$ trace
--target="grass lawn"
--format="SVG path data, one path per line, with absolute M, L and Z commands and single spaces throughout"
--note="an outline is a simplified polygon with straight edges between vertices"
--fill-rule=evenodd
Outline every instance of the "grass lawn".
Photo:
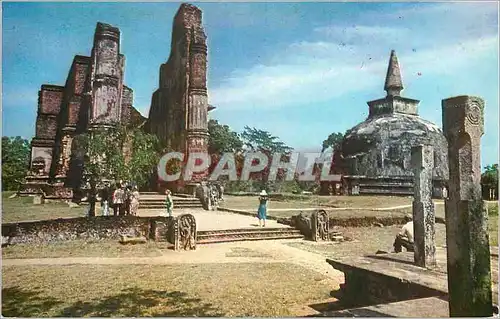
M 308 305 L 330 300 L 330 291 L 338 288 L 338 284 L 326 277 L 299 266 L 288 264 L 253 264 L 244 264 L 124 265 L 105 266 L 95 265 L 2 267 L 2 315 L 23 317 L 38 316 L 42 317 L 53 316 L 75 317 L 92 316 L 108 317 L 115 316 L 262 316 L 298 316 L 308 312 Z
M 369 254 L 373 254 L 378 250 L 393 251 L 392 247 L 395 237 L 401 229 L 401 226 L 393 225 L 394 226 L 378 227 L 374 226 L 370 227 L 335 227 L 335 229 L 341 232 L 344 237 L 347 237 L 351 240 L 342 242 L 318 243 L 307 241 L 287 243 L 290 246 L 321 254 L 327 257 L 339 257 L 360 255 Z M 436 238 L 436 243 L 437 247 L 445 245 L 445 225 L 441 224 L 435 224 Z
M 68 206 L 68 204 L 61 202 L 47 203 L 39 205 L 33 205 L 33 197 L 23 197 L 7 198 L 14 193 L 12 192 L 2 192 L 2 223 L 39 220 L 76 217 L 85 217 L 86 207 L 76 207 L 72 208 Z
M 11 258 L 52 258 L 75 257 L 107 257 L 111 258 L 134 257 L 156 257 L 162 255 L 160 249 L 167 249 L 167 244 L 158 242 L 149 241 L 145 244 L 129 245 L 124 245 L 120 244 L 116 241 L 106 240 L 91 242 L 87 242 L 83 240 L 72 240 L 74 241 L 58 242 L 47 244 L 19 244 L 2 248 L 2 256 L 4 259 Z
M 329 207 L 381 208 L 386 207 L 406 205 L 411 205 L 412 201 L 412 197 L 382 196 L 323 196 L 313 195 L 304 200 L 300 200 L 296 199 L 283 201 L 271 200 L 269 203 L 269 209 L 278 208 L 312 208 L 324 206 Z M 252 209 L 258 207 L 258 202 L 257 197 L 247 196 L 235 196 L 227 195 L 223 198 L 226 200 L 222 203 L 223 207 L 238 209 Z

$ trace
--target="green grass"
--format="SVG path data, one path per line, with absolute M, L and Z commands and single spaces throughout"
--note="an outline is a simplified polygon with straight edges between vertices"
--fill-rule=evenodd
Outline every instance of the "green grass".
M 167 249 L 167 244 L 158 242 L 149 241 L 145 244 L 129 245 L 121 245 L 118 241 L 106 240 L 91 242 L 87 242 L 83 240 L 71 240 L 73 241 L 58 242 L 47 244 L 19 244 L 2 248 L 2 256 L 4 259 L 13 258 L 53 258 L 76 257 L 115 257 L 119 258 L 128 257 L 155 257 L 162 256 L 161 249 Z
M 2 192 L 2 223 L 16 222 L 38 220 L 77 217 L 85 217 L 86 207 L 77 207 L 71 208 L 68 204 L 61 202 L 54 202 L 37 205 L 33 205 L 33 197 L 21 197 L 9 198 L 14 192 Z
M 264 264 L 254 263 L 250 264 L 118 265 L 91 265 L 2 267 L 2 311 L 4 316 L 41 317 L 54 316 L 77 317 L 96 316 L 106 317 L 123 316 L 131 317 L 162 316 L 253 316 L 272 317 L 298 316 L 311 313 L 308 305 L 332 299 L 329 294 L 331 290 L 338 288 L 338 283 L 320 274 L 299 266 L 281 263 Z

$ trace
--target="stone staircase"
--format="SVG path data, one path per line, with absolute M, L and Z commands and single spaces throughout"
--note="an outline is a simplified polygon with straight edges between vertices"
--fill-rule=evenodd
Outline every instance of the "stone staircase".
M 299 230 L 292 228 L 243 228 L 239 229 L 213 230 L 197 231 L 197 244 L 206 244 L 227 242 L 246 241 L 265 240 L 288 239 L 295 239 L 304 238 L 304 237 Z
M 162 195 L 157 193 L 148 192 L 144 192 L 140 194 L 140 204 L 139 209 L 165 209 L 165 201 L 166 195 Z M 200 200 L 192 196 L 179 196 L 173 195 L 174 209 L 194 208 L 199 209 L 203 209 L 202 202 L 201 204 Z

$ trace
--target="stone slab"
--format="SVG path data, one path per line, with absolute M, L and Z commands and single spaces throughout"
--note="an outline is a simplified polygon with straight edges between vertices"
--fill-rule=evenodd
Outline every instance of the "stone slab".
M 436 250 L 436 258 L 437 266 L 431 270 L 419 267 L 414 264 L 414 256 L 412 252 L 393 253 L 329 259 L 326 260 L 334 268 L 343 272 L 348 271 L 372 272 L 380 275 L 399 279 L 402 281 L 426 287 L 448 295 L 447 270 L 446 248 L 438 247 Z M 493 296 L 494 304 L 498 299 L 498 249 L 492 248 L 491 261 Z
M 448 302 L 436 297 L 428 297 L 430 298 L 425 298 L 375 305 L 371 306 L 323 313 L 321 316 L 330 317 L 399 317 L 406 318 L 419 317 L 423 318 L 427 317 L 438 318 L 444 318 L 449 316 Z

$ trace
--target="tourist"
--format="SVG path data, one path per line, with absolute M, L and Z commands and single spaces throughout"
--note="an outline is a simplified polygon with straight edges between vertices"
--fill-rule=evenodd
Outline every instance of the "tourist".
M 130 209 L 132 215 L 136 217 L 139 205 L 139 198 L 140 194 L 139 194 L 137 186 L 134 186 L 131 194 Z
M 165 192 L 166 196 L 166 208 L 168 217 L 172 217 L 173 204 L 173 200 L 171 194 L 171 192 L 168 188 Z
M 259 196 L 259 205 L 258 209 L 257 216 L 259 220 L 259 227 L 265 227 L 267 215 L 267 211 L 268 197 L 266 190 L 262 190 Z
M 109 186 L 106 182 L 100 194 L 101 199 L 101 203 L 102 213 L 103 216 L 109 216 L 109 205 L 110 191 Z
M 89 205 L 87 216 L 95 216 L 95 208 L 97 199 L 97 195 L 94 188 L 90 188 L 88 191 L 88 195 L 87 198 Z
M 224 200 L 223 196 L 224 190 L 224 186 L 219 182 L 215 185 L 217 185 L 217 189 L 219 194 L 218 193 L 218 198 L 219 202 L 225 201 Z
M 132 188 L 128 182 L 127 185 L 124 190 L 124 214 L 126 215 L 130 215 L 131 213 L 131 206 L 132 192 Z
M 114 216 L 121 215 L 123 215 L 124 193 L 124 191 L 122 186 L 120 183 L 120 186 L 115 190 L 113 194 Z
M 410 215 L 406 215 L 405 218 L 406 224 L 402 228 L 400 232 L 396 237 L 394 244 L 394 250 L 397 254 L 402 251 L 402 247 L 405 247 L 407 251 L 414 252 L 414 228 L 412 219 Z

